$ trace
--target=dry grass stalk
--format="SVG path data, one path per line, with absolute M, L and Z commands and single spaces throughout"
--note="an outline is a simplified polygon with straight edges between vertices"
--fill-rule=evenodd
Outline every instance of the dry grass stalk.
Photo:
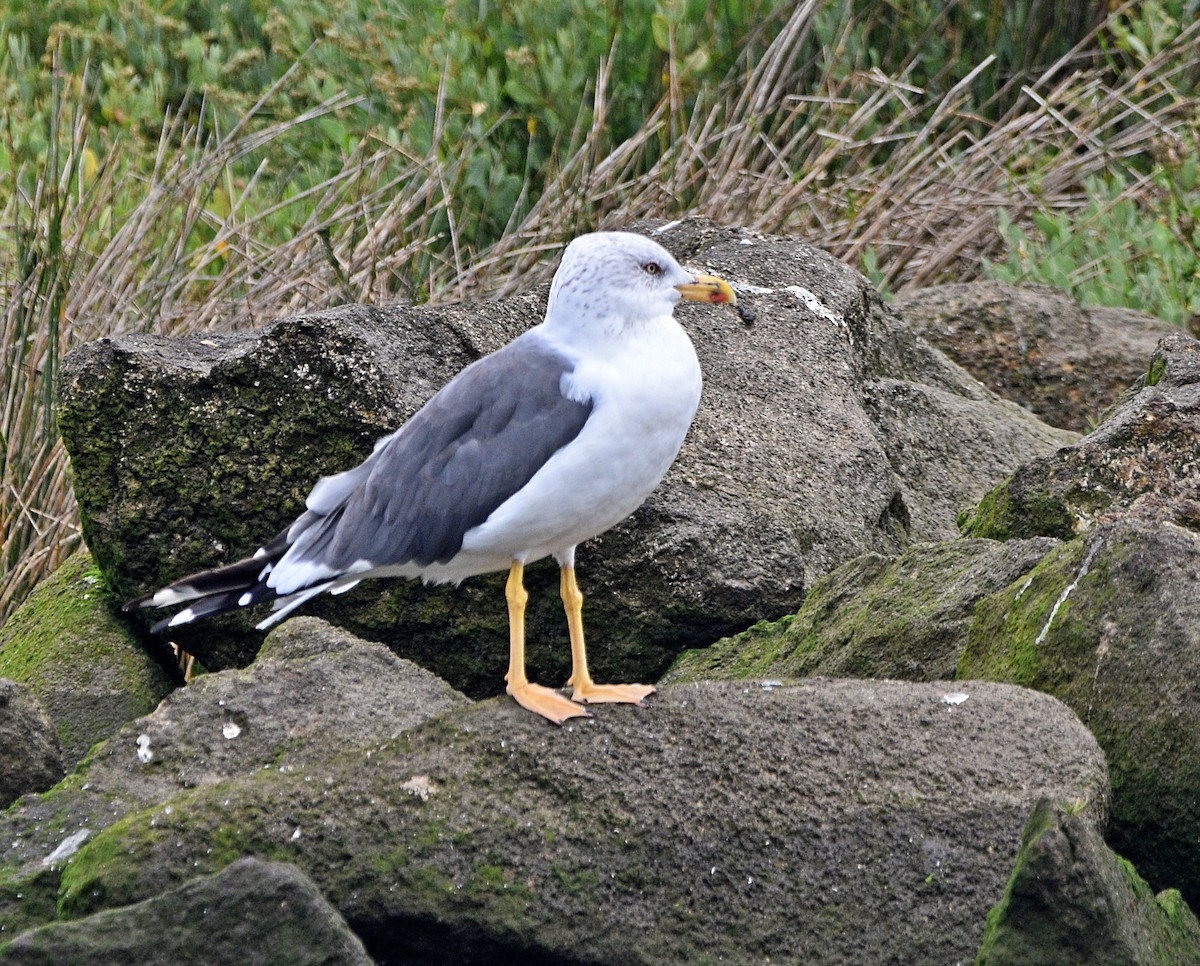
M 685 131 L 645 174 L 639 164 L 671 122 L 667 105 L 661 105 L 636 135 L 591 169 L 587 196 L 575 192 L 581 158 L 572 159 L 519 227 L 488 252 L 477 284 L 510 291 L 537 240 L 565 238 L 583 225 L 700 212 L 718 221 L 801 236 L 857 267 L 867 249 L 875 250 L 883 281 L 895 290 L 977 275 L 983 259 L 997 255 L 996 217 L 1002 210 L 1019 222 L 1040 208 L 1071 209 L 1086 204 L 1082 188 L 1088 176 L 1122 169 L 1162 138 L 1174 138 L 1195 123 L 1198 100 L 1183 80 L 1200 68 L 1200 23 L 1190 26 L 1134 73 L 1111 79 L 1099 68 L 1080 69 L 1081 52 L 1094 35 L 1028 85 L 1005 115 L 990 125 L 968 107 L 967 90 L 974 73 L 934 102 L 905 80 L 870 72 L 842 79 L 824 77 L 819 98 L 790 88 L 778 65 L 794 68 L 811 24 L 812 6 L 798 6 L 764 58 L 709 103 L 696 106 Z

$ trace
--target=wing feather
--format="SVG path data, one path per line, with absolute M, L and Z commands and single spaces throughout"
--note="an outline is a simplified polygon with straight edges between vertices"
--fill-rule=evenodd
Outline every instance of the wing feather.
M 296 575 L 320 563 L 323 573 L 342 573 L 363 560 L 378 566 L 414 563 L 420 566 L 448 562 L 461 548 L 463 536 L 526 484 L 549 458 L 578 435 L 592 412 L 592 402 L 568 398 L 562 391 L 563 376 L 573 371 L 573 361 L 529 332 L 500 351 L 471 365 L 436 394 L 402 429 L 386 439 L 361 466 L 319 482 L 309 497 L 304 532 L 289 531 L 294 545 L 273 570 L 269 581 L 281 595 L 296 592 L 288 573 Z

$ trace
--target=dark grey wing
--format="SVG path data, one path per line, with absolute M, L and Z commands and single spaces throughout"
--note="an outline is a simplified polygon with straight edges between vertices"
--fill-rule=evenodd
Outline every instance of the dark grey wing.
M 552 455 L 576 437 L 591 414 L 593 404 L 569 399 L 562 392 L 562 377 L 574 369 L 571 360 L 529 334 L 463 370 L 394 435 L 386 439 L 361 466 L 322 483 L 315 489 L 302 525 L 316 508 L 319 516 L 288 534 L 296 542 L 288 562 L 318 561 L 338 572 L 363 559 L 377 565 L 414 562 L 422 566 L 449 561 L 461 548 L 463 536 L 526 484 Z

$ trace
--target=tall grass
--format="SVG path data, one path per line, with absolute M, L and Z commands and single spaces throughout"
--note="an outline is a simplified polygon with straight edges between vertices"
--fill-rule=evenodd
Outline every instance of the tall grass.
M 1135 177 L 1164 143 L 1193 151 L 1200 99 L 1195 85 L 1200 65 L 1200 22 L 1193 22 L 1128 70 L 1114 75 L 1107 63 L 1082 66 L 1085 57 L 1129 5 L 1118 10 L 1066 54 L 1035 76 L 995 120 L 986 121 L 968 93 L 975 78 L 995 66 L 989 56 L 946 93 L 932 98 L 906 78 L 871 70 L 840 77 L 827 69 L 814 91 L 798 92 L 791 82 L 815 25 L 820 4 L 800 4 L 763 57 L 731 77 L 712 96 L 701 98 L 680 131 L 675 106 L 665 99 L 636 136 L 597 160 L 584 146 L 520 226 L 482 262 L 490 278 L 511 281 L 514 268 L 496 260 L 507 247 L 519 252 L 535 239 L 555 236 L 561 226 L 699 211 L 717 220 L 771 232 L 794 233 L 867 271 L 876 283 L 895 290 L 978 276 L 984 263 L 1003 250 L 996 219 L 1028 223 L 1035 211 L 1076 211 L 1089 205 L 1085 179 L 1101 173 Z M 651 165 L 644 162 L 660 139 L 669 146 Z M 826 64 L 834 62 L 834 50 L 820 54 Z
M 479 185 L 472 161 L 511 117 L 463 133 L 457 152 L 446 152 L 436 126 L 446 123 L 446 83 L 438 88 L 429 150 L 419 152 L 367 136 L 351 141 L 336 173 L 263 203 L 260 191 L 278 147 L 297 131 L 344 117 L 354 98 L 337 93 L 286 120 L 271 121 L 269 108 L 287 73 L 226 131 L 202 100 L 166 117 L 150 167 L 122 155 L 132 144 L 94 151 L 94 85 L 57 80 L 47 121 L 48 159 L 40 168 L 15 171 L 5 180 L 0 218 L 12 244 L 0 245 L 0 279 L 4 301 L 0 620 L 80 539 L 64 453 L 53 426 L 53 398 L 60 358 L 74 344 L 131 330 L 176 334 L 233 328 L 347 301 L 438 300 L 501 294 L 549 276 L 551 254 L 567 237 L 599 225 L 700 212 L 723 222 L 803 236 L 894 289 L 977 276 L 985 261 L 1003 256 L 997 219 L 1030 224 L 1035 213 L 1082 210 L 1089 177 L 1143 171 L 1164 143 L 1186 145 L 1197 124 L 1200 28 L 1195 22 L 1136 55 L 1100 56 L 1130 7 L 1117 10 L 1064 54 L 1014 85 L 986 55 L 945 88 L 924 86 L 914 57 L 895 73 L 847 64 L 844 52 L 857 25 L 853 17 L 830 25 L 827 5 L 810 1 L 795 5 L 767 46 L 740 60 L 721 83 L 691 91 L 685 59 L 669 53 L 664 94 L 632 136 L 613 144 L 608 122 L 615 56 L 601 57 L 563 154 L 538 177 L 526 170 L 504 232 L 492 240 L 458 230 L 473 217 L 466 185 Z

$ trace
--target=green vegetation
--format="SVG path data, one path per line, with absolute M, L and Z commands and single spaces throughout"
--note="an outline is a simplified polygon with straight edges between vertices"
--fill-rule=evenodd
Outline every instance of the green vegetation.
M 1085 183 L 1086 206 L 1068 212 L 1034 211 L 1032 228 L 1025 230 L 1002 214 L 997 227 L 1008 248 L 1006 261 L 986 267 L 988 276 L 1011 282 L 1039 282 L 1063 288 L 1084 304 L 1135 307 L 1179 324 L 1200 317 L 1200 181 L 1197 177 L 1200 153 L 1193 141 L 1183 158 L 1177 152 L 1129 184 L 1117 176 L 1088 178 Z
M 125 721 L 149 713 L 172 688 L 173 680 L 146 651 L 136 644 L 131 633 L 113 613 L 115 605 L 88 553 L 82 550 L 65 561 L 50 578 L 41 582 L 0 630 L 0 676 L 20 682 L 37 696 L 54 722 L 63 751 L 70 761 L 77 761 L 99 740 Z
M 602 224 L 699 212 L 720 221 L 805 236 L 892 289 L 991 273 L 1040 280 L 1046 272 L 1084 298 L 1135 305 L 1180 320 L 1197 311 L 1196 253 L 1200 0 L 1137 0 L 1109 13 L 1108 3 L 856 0 L 798 5 L 775 0 L 619 0 L 598 4 L 302 0 L 282 6 L 261 0 L 7 0 L 0 33 L 0 300 L 4 308 L 0 399 L 0 619 L 79 542 L 77 514 L 54 421 L 54 390 L 61 356 L 79 342 L 128 331 L 174 334 L 235 327 L 346 301 L 433 300 L 506 292 L 546 275 L 548 261 L 564 239 Z
M 1002 213 L 997 224 L 1007 250 L 1006 260 L 986 266 L 988 276 L 1012 282 L 1041 282 L 1063 288 L 1085 304 L 1134 307 L 1180 324 L 1200 319 L 1200 117 L 1194 99 L 1197 81 L 1195 60 L 1170 67 L 1193 100 L 1178 105 L 1186 118 L 1174 134 L 1149 143 L 1144 154 L 1113 170 L 1084 179 L 1081 203 L 1064 209 L 1046 205 L 1030 214 L 1031 225 L 1023 226 Z M 1194 38 L 1200 4 L 1147 0 L 1114 19 L 1102 37 L 1107 51 L 1118 51 L 1135 59 L 1150 57 L 1171 46 L 1188 23 Z

